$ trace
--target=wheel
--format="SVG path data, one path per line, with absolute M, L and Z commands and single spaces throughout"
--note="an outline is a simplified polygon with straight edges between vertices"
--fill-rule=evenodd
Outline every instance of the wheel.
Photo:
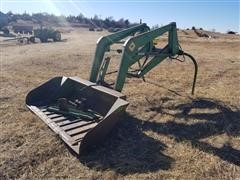
M 45 38 L 41 37 L 40 40 L 42 43 L 47 42 L 47 38 Z
M 35 37 L 33 36 L 29 38 L 29 40 L 31 43 L 35 43 Z
M 4 27 L 3 32 L 4 34 L 8 35 L 9 33 L 9 29 L 5 28 Z
M 56 32 L 55 37 L 52 39 L 55 41 L 61 41 L 61 33 L 60 32 Z

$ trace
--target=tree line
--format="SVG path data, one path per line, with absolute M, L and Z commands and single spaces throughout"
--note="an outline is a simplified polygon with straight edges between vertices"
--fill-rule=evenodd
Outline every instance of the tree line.
M 133 23 L 129 23 L 131 22 L 127 19 L 122 18 L 118 20 L 116 20 L 112 17 L 108 17 L 104 19 L 100 18 L 99 16 L 95 15 L 91 18 L 85 17 L 81 12 L 80 14 L 75 16 L 76 15 L 63 16 L 65 15 L 57 16 L 52 14 L 44 13 L 34 13 L 30 14 L 26 13 L 18 14 L 12 13 L 11 11 L 5 14 L 8 19 L 8 22 L 17 22 L 17 20 L 30 21 L 37 24 L 42 24 L 46 23 L 58 26 L 62 26 L 68 24 L 66 23 L 83 24 L 91 26 L 89 27 L 94 27 L 107 28 L 105 29 L 112 28 L 127 28 L 133 25 L 135 24 Z

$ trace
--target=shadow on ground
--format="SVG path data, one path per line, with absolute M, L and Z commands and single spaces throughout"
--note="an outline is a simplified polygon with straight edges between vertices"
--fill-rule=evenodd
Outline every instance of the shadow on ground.
M 43 42 L 39 41 L 39 42 L 44 43 L 53 43 L 66 42 L 69 40 L 65 38 L 66 39 L 62 39 L 59 41 L 55 41 L 51 39 L 49 39 L 45 42 Z
M 166 155 L 162 152 L 168 146 L 144 134 L 144 131 L 149 130 L 160 134 L 174 137 L 176 143 L 183 141 L 191 142 L 192 146 L 204 152 L 212 154 L 219 157 L 224 160 L 236 165 L 240 165 L 240 151 L 233 148 L 230 144 L 226 143 L 221 147 L 216 147 L 208 143 L 201 141 L 202 138 L 206 138 L 211 136 L 218 135 L 225 133 L 229 136 L 240 136 L 240 111 L 234 111 L 222 102 L 212 99 L 199 98 L 190 100 L 190 102 L 183 104 L 176 104 L 167 105 L 155 102 L 147 111 L 153 111 L 155 115 L 160 114 L 168 114 L 172 116 L 173 120 L 167 122 L 161 123 L 161 121 L 151 121 L 152 117 L 146 120 L 138 119 L 127 114 L 123 121 L 114 129 L 112 133 L 102 146 L 85 156 L 80 156 L 79 161 L 91 168 L 102 170 L 110 169 L 122 174 L 127 174 L 148 172 L 157 171 L 161 169 L 166 170 L 170 168 L 174 160 L 173 158 Z M 171 98 L 164 98 L 164 103 L 169 104 L 167 101 L 171 101 Z M 186 124 L 191 119 L 198 120 L 194 123 Z M 180 123 L 174 120 L 175 119 L 183 120 Z M 199 111 L 191 111 L 195 109 Z M 178 112 L 176 113 L 168 113 L 170 112 Z M 160 106 L 156 104 L 162 104 Z
M 163 106 L 154 106 L 148 109 L 151 111 L 155 111 L 156 113 L 169 114 L 175 118 L 179 118 L 184 119 L 183 122 L 179 123 L 172 121 L 165 123 L 158 123 L 154 122 L 146 121 L 143 126 L 143 130 L 151 130 L 160 134 L 167 135 L 172 135 L 177 142 L 186 141 L 190 142 L 192 145 L 200 150 L 217 156 L 224 160 L 236 165 L 240 165 L 240 151 L 234 148 L 228 143 L 225 144 L 220 148 L 215 147 L 205 142 L 201 141 L 201 139 L 226 133 L 230 137 L 235 137 L 240 135 L 240 112 L 236 107 L 236 111 L 233 110 L 224 103 L 213 99 L 201 98 L 197 99 L 192 99 L 191 102 L 183 104 L 178 104 L 174 106 L 165 107 Z M 183 123 L 192 119 L 199 120 L 195 123 L 189 124 Z M 169 110 L 174 111 L 175 109 L 178 113 L 169 113 Z M 197 109 L 199 111 L 193 111 Z
M 91 168 L 101 170 L 105 170 L 110 169 L 122 174 L 128 174 L 148 172 L 151 171 L 166 170 L 170 168 L 173 161 L 173 159 L 162 152 L 167 146 L 161 142 L 154 139 L 146 135 L 142 131 L 142 121 L 133 117 L 126 115 L 123 121 L 118 124 L 118 128 L 115 128 L 108 138 L 106 140 L 103 145 L 87 155 L 80 156 L 79 160 L 84 164 Z

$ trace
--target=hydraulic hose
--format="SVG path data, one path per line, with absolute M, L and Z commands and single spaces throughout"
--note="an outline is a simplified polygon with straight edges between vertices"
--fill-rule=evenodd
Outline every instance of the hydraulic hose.
M 195 87 L 197 76 L 198 70 L 198 66 L 196 61 L 194 57 L 191 55 L 187 53 L 182 51 L 181 54 L 182 55 L 188 56 L 192 61 L 194 65 L 195 70 L 194 75 L 194 77 L 192 87 L 192 93 L 191 91 L 192 95 L 194 95 Z

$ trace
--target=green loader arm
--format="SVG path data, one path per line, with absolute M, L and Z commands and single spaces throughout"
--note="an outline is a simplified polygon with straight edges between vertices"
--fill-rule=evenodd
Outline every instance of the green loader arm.
M 138 32 L 140 33 L 144 32 L 149 31 L 149 27 L 144 23 L 139 25 L 138 25 L 116 33 L 111 34 L 107 36 L 102 37 L 98 40 L 94 58 L 93 62 L 90 76 L 90 80 L 91 82 L 95 82 L 97 81 L 101 65 L 102 64 L 105 52 L 108 51 L 110 45 L 111 45 L 131 35 L 133 35 Z
M 193 61 L 195 69 L 194 78 L 192 89 L 192 94 L 194 94 L 194 90 L 195 86 L 198 67 L 196 62 L 194 58 L 190 55 L 184 52 L 179 48 L 179 44 L 177 34 L 176 22 L 173 22 L 169 24 L 160 28 L 147 32 L 141 34 L 128 39 L 124 45 L 124 49 L 120 65 L 116 82 L 114 89 L 120 92 L 122 91 L 127 75 L 131 75 L 139 78 L 142 77 L 165 59 L 169 57 L 172 58 L 176 55 L 184 55 L 189 57 Z M 140 47 L 146 47 L 145 45 L 153 43 L 154 39 L 162 35 L 168 31 L 168 44 L 162 49 L 158 49 L 151 45 L 147 47 L 151 48 L 150 49 L 142 48 Z M 128 72 L 130 66 L 136 63 L 140 64 L 140 69 L 134 74 Z M 141 66 L 139 60 L 144 56 L 148 58 L 148 62 Z
M 90 77 L 90 81 L 99 83 L 104 82 L 104 78 L 106 74 L 110 60 L 110 58 L 104 58 L 105 52 L 109 50 L 110 45 L 117 43 L 121 40 L 137 32 L 140 34 L 135 34 L 135 36 L 130 37 L 124 42 L 123 48 L 122 55 L 117 77 L 114 88 L 117 91 L 121 92 L 123 88 L 125 81 L 126 77 L 130 76 L 139 78 L 142 77 L 144 81 L 144 75 L 146 74 L 160 63 L 167 58 L 178 59 L 173 56 L 180 55 L 187 56 L 193 61 L 195 69 L 193 85 L 192 90 L 192 95 L 194 92 L 194 88 L 195 86 L 198 67 L 196 62 L 193 56 L 182 51 L 179 45 L 177 34 L 176 22 L 172 22 L 172 23 L 157 29 L 150 31 L 148 26 L 145 24 L 141 24 L 125 30 L 103 37 L 98 40 L 94 59 L 91 71 Z M 168 31 L 168 42 L 166 46 L 161 49 L 156 48 L 153 44 L 153 40 L 162 35 Z M 129 68 L 138 62 L 139 69 L 134 72 L 129 71 Z M 146 58 L 143 64 L 140 63 L 140 59 Z
M 179 48 L 176 29 L 176 23 L 170 23 L 170 24 L 154 30 L 152 31 L 146 32 L 137 36 L 128 39 L 124 45 L 124 49 L 118 74 L 114 90 L 121 91 L 124 85 L 125 79 L 127 75 L 128 71 L 128 68 L 137 62 L 144 56 L 149 55 L 151 55 L 151 51 L 152 53 L 152 58 L 135 76 L 141 77 L 144 75 L 161 62 L 165 59 L 170 56 L 173 56 L 179 53 Z M 166 32 L 168 32 L 168 43 L 163 49 L 158 52 L 156 51 L 154 52 L 153 48 L 149 50 L 144 52 L 138 49 L 146 44 L 153 42 L 154 39 L 160 36 Z

